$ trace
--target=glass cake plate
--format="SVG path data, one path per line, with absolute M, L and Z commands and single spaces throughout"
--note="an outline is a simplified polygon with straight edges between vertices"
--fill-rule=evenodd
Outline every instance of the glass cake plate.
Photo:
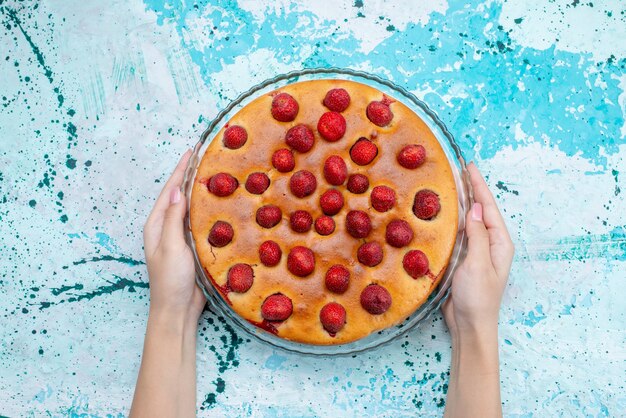
M 286 85 L 302 81 L 324 79 L 342 79 L 357 82 L 371 86 L 405 104 L 423 120 L 432 131 L 442 147 L 452 168 L 457 188 L 459 216 L 457 236 L 448 267 L 439 285 L 430 295 L 427 301 L 402 322 L 395 326 L 373 333 L 366 337 L 353 342 L 336 345 L 311 345 L 283 339 L 252 324 L 234 312 L 212 285 L 200 263 L 189 223 L 189 213 L 186 218 L 186 238 L 194 253 L 197 275 L 197 284 L 202 290 L 212 310 L 235 324 L 252 337 L 278 348 L 303 354 L 318 355 L 347 355 L 374 348 L 398 338 L 419 325 L 438 309 L 448 296 L 454 271 L 465 256 L 467 249 L 467 239 L 464 226 L 467 212 L 470 206 L 472 195 L 468 172 L 459 147 L 443 123 L 427 105 L 407 90 L 377 76 L 356 70 L 335 68 L 315 68 L 295 71 L 280 75 L 260 83 L 241 95 L 220 112 L 202 134 L 199 141 L 195 146 L 186 171 L 182 186 L 189 206 L 194 181 L 202 156 L 210 143 L 223 126 L 241 109 L 256 98 Z

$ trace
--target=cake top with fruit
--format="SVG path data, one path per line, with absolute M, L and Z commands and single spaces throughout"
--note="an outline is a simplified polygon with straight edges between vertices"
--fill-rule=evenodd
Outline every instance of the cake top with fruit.
M 453 173 L 443 149 L 425 122 L 405 105 L 370 86 L 347 80 L 316 80 L 291 84 L 259 97 L 240 110 L 212 140 L 199 165 L 191 195 L 190 224 L 200 262 L 215 289 L 238 315 L 278 337 L 307 344 L 325 345 L 349 343 L 403 321 L 427 300 L 446 270 L 457 235 L 458 201 Z

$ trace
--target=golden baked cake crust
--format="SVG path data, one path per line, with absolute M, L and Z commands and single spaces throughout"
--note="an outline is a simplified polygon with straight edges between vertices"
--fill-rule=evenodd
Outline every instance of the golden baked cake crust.
M 190 208 L 190 224 L 200 263 L 235 312 L 249 321 L 272 331 L 282 338 L 308 344 L 327 345 L 351 342 L 401 322 L 423 304 L 439 282 L 448 264 L 457 235 L 458 199 L 452 170 L 441 146 L 426 124 L 405 105 L 364 84 L 345 80 L 317 80 L 296 83 L 259 97 L 241 109 L 213 139 L 202 158 L 193 185 Z M 328 236 L 319 235 L 314 226 L 307 232 L 294 232 L 290 226 L 290 214 L 297 210 L 306 210 L 314 221 L 323 215 L 319 197 L 329 189 L 336 189 L 344 198 L 343 208 L 334 216 L 335 230 Z M 345 134 L 334 143 L 324 139 L 317 130 L 320 117 L 330 110 L 322 103 L 328 91 L 342 88 L 350 94 L 350 105 L 341 113 L 346 123 Z M 314 146 L 307 152 L 293 152 L 296 167 L 289 172 L 280 172 L 272 166 L 272 155 L 277 149 L 286 148 L 285 137 L 288 129 L 300 124 L 308 126 L 314 134 Z M 369 189 L 363 194 L 350 193 L 345 183 L 337 186 L 329 184 L 324 175 L 324 163 L 331 154 L 341 156 L 346 165 L 348 174 L 362 173 L 369 179 Z M 361 304 L 361 292 L 372 283 L 385 287 L 391 296 L 391 304 L 383 314 L 371 314 Z M 261 307 L 267 297 L 277 293 L 287 296 L 292 301 L 293 311 L 285 321 L 272 321 L 263 318 Z M 289 251 L 297 246 L 304 246 L 313 252 L 315 262 L 313 272 L 305 277 L 297 277 L 287 267 Z M 272 115 L 272 102 L 278 93 L 288 93 L 298 102 L 298 111 L 294 121 L 279 122 Z M 438 195 L 440 210 L 431 220 L 417 218 L 414 208 L 416 193 L 428 189 Z M 249 264 L 253 272 L 252 286 L 242 293 L 234 292 L 227 283 L 228 270 L 237 263 Z M 320 310 L 330 302 L 337 302 L 345 308 L 345 325 L 334 334 L 326 330 L 320 320 Z M 393 220 L 405 220 L 413 231 L 413 237 L 408 245 L 398 249 L 387 243 L 386 226 Z M 371 220 L 372 228 L 367 238 L 355 238 L 346 230 L 346 215 L 351 210 L 364 210 Z M 291 177 L 300 170 L 308 170 L 315 176 L 317 185 L 313 193 L 303 198 L 294 197 L 289 185 Z M 350 271 L 349 288 L 341 294 L 328 291 L 325 282 L 326 271 L 338 263 Z M 351 159 L 350 149 L 361 136 L 369 139 L 378 147 L 378 154 L 370 164 L 360 166 Z M 414 278 L 403 268 L 403 259 L 409 250 L 421 250 L 428 259 L 429 270 L 425 275 Z M 417 168 L 409 169 L 400 165 L 396 155 L 410 143 L 424 146 L 426 160 Z M 371 206 L 371 190 L 381 184 L 395 190 L 396 200 L 391 210 L 380 212 Z M 369 121 L 366 111 L 369 103 L 383 100 L 394 115 L 388 126 L 381 127 Z M 210 179 L 218 173 L 228 173 L 238 181 L 233 194 L 221 197 L 209 191 Z M 374 267 L 365 266 L 357 258 L 358 247 L 367 242 L 377 242 L 383 249 L 382 261 Z M 280 222 L 272 228 L 261 227 L 256 220 L 257 209 L 265 205 L 277 205 L 283 213 Z M 268 267 L 259 260 L 259 246 L 266 240 L 275 241 L 283 251 L 278 265 Z M 233 233 L 232 240 L 222 247 L 211 245 L 207 237 L 218 220 L 230 224 Z M 247 139 L 241 148 L 231 149 L 224 145 L 224 130 L 230 126 L 242 126 L 247 133 Z M 249 175 L 255 172 L 265 173 L 271 182 L 262 194 L 251 194 L 244 185 Z

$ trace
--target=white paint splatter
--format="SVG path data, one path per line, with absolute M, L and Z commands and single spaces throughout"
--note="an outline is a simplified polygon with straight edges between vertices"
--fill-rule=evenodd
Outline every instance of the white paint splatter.
M 626 74 L 624 74 L 619 77 L 612 75 L 611 76 L 612 79 L 619 80 L 618 88 L 622 90 L 618 97 L 618 103 L 622 111 L 623 118 L 624 122 L 620 130 L 620 138 L 626 138 Z
M 618 59 L 626 57 L 626 26 L 620 13 L 624 10 L 624 3 L 620 1 L 600 0 L 593 0 L 593 7 L 580 3 L 575 7 L 564 2 L 559 2 L 540 0 L 503 2 L 499 22 L 506 30 L 511 30 L 509 36 L 519 44 L 523 46 L 540 50 L 545 50 L 554 45 L 558 50 L 579 53 L 588 53 L 597 61 L 607 60 L 612 55 Z M 522 18 L 519 24 L 513 20 Z

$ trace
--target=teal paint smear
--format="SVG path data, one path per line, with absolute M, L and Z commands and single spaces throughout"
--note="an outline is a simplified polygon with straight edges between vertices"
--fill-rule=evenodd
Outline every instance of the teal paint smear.
M 538 323 L 546 319 L 547 317 L 543 311 L 543 308 L 541 304 L 537 304 L 534 310 L 530 311 L 525 314 L 518 314 L 515 318 L 510 320 L 509 323 L 512 324 L 519 323 L 526 326 L 530 327 L 534 327 Z
M 534 250 L 530 247 L 529 253 L 520 257 L 525 260 L 558 261 L 571 260 L 581 260 L 601 258 L 619 261 L 626 261 L 626 233 L 625 226 L 617 226 L 607 233 L 603 234 L 590 234 L 579 236 L 571 236 L 562 238 L 553 244 L 534 243 L 534 246 L 541 248 L 540 250 Z
M 45 76 L 52 85 L 53 81 L 53 74 L 51 69 L 46 63 L 43 55 L 41 51 L 37 45 L 32 41 L 32 39 L 24 29 L 20 20 L 14 10 L 7 8 L 6 9 L 2 8 L 0 11 L 5 12 L 6 10 L 6 14 L 14 24 L 20 31 L 29 45 L 39 65 L 43 70 Z M 60 102 L 59 107 L 61 106 L 62 102 Z
M 128 257 L 124 256 L 114 257 L 116 256 L 104 255 L 106 256 L 93 257 L 90 259 L 83 259 L 73 262 L 73 265 L 77 265 L 89 263 L 93 262 L 108 261 L 113 261 L 123 263 L 132 266 L 143 265 L 146 263 L 142 260 L 138 260 Z M 63 266 L 64 270 L 68 268 L 68 266 Z
M 77 134 L 77 129 L 75 125 L 71 122 L 68 122 L 66 128 L 67 132 L 69 135 L 68 140 L 72 141 L 73 140 L 77 139 L 78 135 Z
M 99 232 L 95 234 L 98 241 L 97 242 L 98 244 L 106 249 L 111 252 L 116 252 L 119 250 L 117 246 L 113 241 L 111 237 L 105 233 Z
M 115 275 L 113 275 L 116 280 L 114 281 L 108 281 L 109 285 L 100 286 L 91 291 L 80 294 L 73 295 L 67 299 L 63 299 L 59 301 L 47 301 L 35 303 L 31 305 L 39 305 L 39 310 L 47 309 L 58 304 L 78 302 L 85 300 L 91 300 L 96 297 L 112 293 L 126 289 L 131 293 L 136 292 L 136 288 L 145 289 L 149 288 L 149 283 L 141 281 L 135 281 Z M 70 289 L 66 289 L 60 292 L 61 289 L 53 289 L 52 293 L 59 295 Z
M 106 233 L 102 232 L 97 232 L 95 235 L 95 240 L 90 239 L 86 233 L 68 233 L 67 236 L 73 239 L 88 239 L 93 243 L 105 249 L 111 253 L 119 254 L 120 250 L 113 238 Z M 120 257 L 108 256 L 104 256 L 100 257 L 96 257 L 91 260 L 81 260 L 77 263 L 82 264 L 88 261 L 118 261 L 133 265 L 142 264 L 144 263 L 138 260 L 134 260 L 124 256 Z M 59 191 L 59 198 L 63 199 L 63 193 Z
M 560 313 L 562 315 L 572 315 L 572 309 L 576 307 L 575 303 L 574 305 L 575 297 L 573 297 L 573 300 L 571 304 L 565 305 L 564 304 L 563 308 Z
M 31 51 L 48 82 L 52 85 L 54 94 L 58 103 L 57 108 L 60 109 L 64 107 L 65 99 L 59 84 L 55 85 L 54 80 L 54 74 L 51 68 L 46 62 L 45 57 L 42 51 L 25 28 L 24 24 L 14 9 L 2 6 L 2 2 L 0 2 L 0 14 L 7 16 L 8 21 L 2 21 L 7 30 L 12 30 L 10 22 L 17 28 L 29 46 Z M 48 167 L 47 172 L 44 172 L 43 178 L 38 184 L 39 189 L 45 187 L 51 192 L 54 192 L 54 180 L 56 176 L 56 172 L 47 154 L 43 158 Z M 77 137 L 76 128 L 71 122 L 63 123 L 69 133 L 67 149 L 77 145 Z M 57 220 L 66 225 L 69 219 L 68 215 L 62 212 L 66 209 L 60 199 L 54 203 L 61 208 L 58 212 L 62 214 Z M 70 170 L 74 170 L 77 161 L 68 155 L 64 165 Z M 68 109 L 66 114 L 73 118 L 76 112 L 72 109 Z M 31 18 L 35 15 L 28 13 L 26 17 Z M 35 4 L 32 10 L 36 10 L 39 4 Z M 38 30 L 36 22 L 33 29 Z M 17 46 L 17 35 L 14 39 Z M 30 81 L 30 77 L 26 77 L 27 81 Z M 65 180 L 69 179 L 66 175 Z
M 51 293 L 55 296 L 57 296 L 70 290 L 83 290 L 84 287 L 83 284 L 78 283 L 74 285 L 66 285 L 62 286 L 59 288 L 53 288 L 51 289 Z
M 520 193 L 516 190 L 510 189 L 503 181 L 499 181 L 496 183 L 496 187 L 501 190 L 512 194 L 518 196 L 519 194 Z
M 529 317 L 523 321 L 523 324 L 530 327 L 534 327 L 536 324 L 545 319 L 546 319 L 546 315 L 544 314 L 542 305 L 538 304 L 535 308 L 536 313 L 533 311 L 528 312 L 527 316 Z
M 445 16 L 433 12 L 428 25 L 410 24 L 402 31 L 396 31 L 369 53 L 360 52 L 359 41 L 348 32 L 339 36 L 328 37 L 329 28 L 341 29 L 341 22 L 322 21 L 312 13 L 269 9 L 261 23 L 231 0 L 222 5 L 226 11 L 214 10 L 209 12 L 205 3 L 193 4 L 176 0 L 145 0 L 146 8 L 157 13 L 157 24 L 172 24 L 178 32 L 183 46 L 199 69 L 206 84 L 211 85 L 212 74 L 235 62 L 237 57 L 262 48 L 273 51 L 278 61 L 297 68 L 322 66 L 355 67 L 367 62 L 373 68 L 385 68 L 391 79 L 410 90 L 429 88 L 437 92 L 425 94 L 425 100 L 442 118 L 460 144 L 466 159 L 491 158 L 500 150 L 509 146 L 515 149 L 527 143 L 513 139 L 516 123 L 528 135 L 543 143 L 542 134 L 549 136 L 548 145 L 557 147 L 569 156 L 578 155 L 606 167 L 606 158 L 599 150 L 609 155 L 616 153 L 620 144 L 626 143 L 620 131 L 624 121 L 618 98 L 619 94 L 618 79 L 625 72 L 626 59 L 595 63 L 590 54 L 579 54 L 556 50 L 554 46 L 543 51 L 522 47 L 514 43 L 504 29 L 496 25 L 485 34 L 486 24 L 498 21 L 502 6 L 495 2 L 484 5 L 484 11 L 478 14 L 464 2 L 451 1 Z M 222 31 L 229 31 L 228 37 L 219 38 L 213 33 L 207 46 L 202 49 L 190 43 L 184 33 L 188 29 L 187 21 L 199 15 L 206 15 Z M 317 38 L 309 34 L 299 35 L 299 17 L 314 21 L 322 27 Z M 564 109 L 584 105 L 584 112 L 573 115 Z M 276 27 L 291 33 L 293 37 L 275 36 Z M 451 68 L 461 58 L 461 70 L 442 71 L 446 66 Z M 579 68 L 596 67 L 597 74 L 587 74 Z M 300 56 L 311 48 L 314 52 L 302 62 Z M 222 106 L 235 97 L 225 97 L 218 104 Z M 460 88 L 468 95 L 464 98 L 455 93 Z M 606 83 L 606 89 L 595 84 L 597 80 Z M 452 97 L 447 104 L 440 97 L 445 95 Z M 524 83 L 525 91 L 519 91 L 518 81 Z M 407 75 L 397 67 L 414 72 Z M 480 60 L 472 59 L 475 53 L 481 56 Z M 572 86 L 563 90 L 562 85 Z
M 41 390 L 34 396 L 33 400 L 38 401 L 36 402 L 42 403 L 48 398 L 52 395 L 53 391 L 51 387 L 48 385 L 46 385 L 46 389 L 45 390 Z
M 46 415 L 52 417 L 63 416 L 73 418 L 125 418 L 126 414 L 119 412 L 114 412 L 102 414 L 97 414 L 89 412 L 90 406 L 89 400 L 83 395 L 73 399 L 70 406 L 58 407 L 57 409 L 64 412 L 59 415 L 57 411 L 46 411 Z
M 31 36 L 26 31 L 23 26 L 21 21 L 18 17 L 16 12 L 12 9 L 1 7 L 0 12 L 6 13 L 10 20 L 20 31 L 26 41 L 29 45 L 39 65 L 50 84 L 54 84 L 53 73 L 50 67 L 46 64 L 44 56 L 40 49 L 33 41 Z M 57 94 L 58 108 L 63 107 L 64 101 L 64 97 L 60 92 L 59 87 L 53 87 L 53 91 Z
M 264 365 L 264 368 L 275 371 L 283 368 L 282 365 L 287 359 L 286 357 L 274 353 L 268 357 Z
M 222 343 L 221 347 L 211 344 L 208 348 L 216 357 L 218 368 L 218 374 L 221 375 L 230 369 L 238 367 L 240 363 L 237 354 L 239 348 L 244 342 L 231 325 L 223 316 L 219 315 L 207 306 L 206 310 L 211 315 L 207 317 L 206 322 L 213 327 L 213 331 L 218 332 L 224 332 L 218 339 Z M 216 382 L 216 391 L 206 395 L 199 409 L 204 410 L 213 408 L 216 404 L 218 395 L 224 393 L 226 386 L 226 382 L 218 376 Z M 205 336 L 206 327 L 200 334 L 207 341 L 214 341 L 212 337 L 210 340 Z
M 215 406 L 217 394 L 223 393 L 225 389 L 225 382 L 222 378 L 218 377 L 214 383 L 216 386 L 216 393 L 209 393 L 205 398 L 202 405 L 207 408 L 211 408 Z
M 412 376 L 412 377 L 411 381 L 407 381 L 403 382 L 402 387 L 406 389 L 407 388 L 414 386 L 424 386 L 430 381 L 437 377 L 437 375 L 433 373 L 423 373 L 422 378 L 418 380 L 415 376 Z
M 614 178 L 616 184 L 615 185 L 614 195 L 617 196 L 621 193 L 621 190 L 619 186 L 618 185 L 619 181 L 618 177 L 619 173 L 619 171 L 612 169 L 611 171 Z

